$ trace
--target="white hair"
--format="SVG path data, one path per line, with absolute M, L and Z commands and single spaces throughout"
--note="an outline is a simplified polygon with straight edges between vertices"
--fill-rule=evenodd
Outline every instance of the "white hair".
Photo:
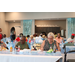
M 53 38 L 54 40 L 55 37 L 53 33 L 51 32 L 49 32 L 47 36 L 49 37 L 50 36 L 54 37 Z
M 34 36 L 32 35 L 30 35 L 30 38 Z

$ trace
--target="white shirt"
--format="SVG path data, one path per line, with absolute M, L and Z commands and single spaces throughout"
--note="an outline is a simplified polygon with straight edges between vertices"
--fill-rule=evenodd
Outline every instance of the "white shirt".
M 67 42 L 74 42 L 74 39 L 69 38 L 68 37 Z

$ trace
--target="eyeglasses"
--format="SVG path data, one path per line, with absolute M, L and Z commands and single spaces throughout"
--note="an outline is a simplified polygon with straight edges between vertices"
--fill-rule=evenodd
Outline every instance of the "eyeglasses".
M 52 38 L 47 38 L 50 39 L 54 39 Z

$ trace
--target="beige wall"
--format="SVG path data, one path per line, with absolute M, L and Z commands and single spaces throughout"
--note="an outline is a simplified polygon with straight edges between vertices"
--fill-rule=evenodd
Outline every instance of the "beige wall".
M 10 35 L 10 29 L 13 27 L 17 26 L 21 26 L 21 23 L 19 22 L 10 22 L 9 25 L 9 37 Z
M 66 30 L 66 20 L 35 20 L 35 25 L 57 25 L 61 28 L 59 29 L 62 29 Z
M 31 32 L 32 30 L 31 34 L 32 36 L 35 32 L 35 20 L 32 20 L 32 28 Z
M 5 20 L 19 20 L 32 19 L 43 19 L 56 18 L 68 18 L 75 17 L 75 12 L 6 12 L 5 15 L 6 19 L 5 17 Z
M 33 35 L 35 32 L 35 26 L 33 25 L 39 25 L 39 24 L 43 25 L 47 24 L 48 25 L 57 25 L 61 27 L 61 29 L 67 30 L 66 29 L 66 20 L 34 20 L 36 21 L 33 20 L 32 26 L 32 30 L 31 34 Z M 13 27 L 18 26 L 22 26 L 22 30 L 21 28 L 22 31 L 20 32 L 23 32 L 23 21 L 19 22 L 17 22 L 13 23 L 15 22 L 11 22 L 7 23 L 9 24 L 9 33 L 8 31 L 9 35 L 10 37 L 10 29 Z
M 5 13 L 4 12 L 0 12 L 0 28 L 2 28 L 2 32 L 4 35 L 5 33 L 8 38 L 8 22 L 5 22 Z
M 9 22 L 9 37 L 10 35 L 10 29 L 13 27 L 17 26 L 21 26 L 21 33 L 23 33 L 23 21 L 19 22 Z M 35 22 L 36 21 L 32 20 L 32 30 L 31 34 L 33 35 L 35 32 Z

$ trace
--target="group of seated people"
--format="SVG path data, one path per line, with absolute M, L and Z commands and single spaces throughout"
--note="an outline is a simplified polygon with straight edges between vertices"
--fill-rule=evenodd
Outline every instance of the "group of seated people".
M 30 35 L 27 35 L 27 37 L 23 36 L 22 36 L 20 40 L 15 47 L 17 49 L 19 45 L 21 50 L 22 48 L 22 50 L 25 49 L 29 49 L 30 48 L 29 44 L 34 43 L 36 43 L 36 40 L 37 39 L 38 42 L 39 40 L 40 39 L 42 40 L 39 41 L 42 41 L 41 44 L 40 50 L 45 51 L 49 50 L 51 46 L 53 49 L 54 43 L 58 51 L 62 51 L 60 50 L 60 46 L 59 46 L 62 41 L 64 42 L 64 40 L 60 35 L 60 33 L 58 33 L 56 38 L 55 39 L 54 33 L 50 32 L 49 32 L 47 36 L 46 35 L 41 33 L 39 36 L 36 34 L 28 36 Z M 17 36 L 16 40 L 18 38 Z M 36 38 L 39 38 L 39 39 L 38 39 Z
M 60 46 L 60 45 L 63 41 L 64 44 L 65 41 L 64 40 L 60 35 L 60 33 L 58 33 L 56 39 L 53 33 L 51 32 L 49 32 L 47 36 L 46 36 L 42 34 L 41 34 L 38 36 L 37 37 L 37 33 L 35 36 L 33 35 L 28 36 L 30 35 L 26 36 L 28 37 L 22 36 L 20 42 L 17 43 L 16 48 L 17 48 L 19 44 L 21 48 L 22 47 L 24 47 L 20 49 L 26 49 L 24 48 L 29 49 L 30 48 L 28 44 L 31 44 L 31 42 L 33 43 L 37 42 L 34 40 L 38 37 L 42 37 L 40 38 L 42 39 L 41 46 L 40 50 L 45 51 L 49 50 L 50 47 L 52 47 L 53 49 L 54 43 L 57 49 L 57 51 L 61 51 Z M 68 44 L 70 42 L 74 42 L 74 37 L 72 33 L 71 38 L 67 39 Z
M 61 51 L 60 46 L 60 45 L 63 41 L 64 44 L 65 41 L 64 40 L 60 35 L 60 33 L 56 34 L 55 34 L 51 32 L 49 32 L 47 36 L 45 32 L 44 35 L 42 32 L 39 36 L 37 33 L 33 35 L 30 35 L 24 36 L 21 32 L 19 36 L 18 34 L 17 36 L 13 41 L 13 37 L 11 34 L 11 37 L 10 35 L 11 41 L 15 42 L 14 41 L 17 41 L 17 45 L 16 43 L 15 47 L 17 50 L 19 45 L 20 46 L 20 50 L 26 49 L 30 49 L 31 42 L 32 44 L 35 43 L 36 43 L 36 39 L 37 39 L 37 43 L 39 40 L 37 38 L 39 38 L 41 42 L 41 45 L 40 50 L 43 51 L 48 51 L 50 48 L 51 46 L 53 50 L 54 44 L 56 47 L 57 51 Z M 2 46 L 7 47 L 5 43 L 4 42 L 5 38 L 6 40 L 6 35 L 4 34 L 3 36 L 2 32 L 1 34 L 2 30 L 0 27 L 0 46 Z M 71 38 L 67 39 L 68 44 L 70 42 L 74 42 L 74 33 L 73 35 L 72 33 Z M 12 35 L 13 33 L 14 33 L 13 31 Z M 32 51 L 33 51 L 33 50 L 32 49 Z

